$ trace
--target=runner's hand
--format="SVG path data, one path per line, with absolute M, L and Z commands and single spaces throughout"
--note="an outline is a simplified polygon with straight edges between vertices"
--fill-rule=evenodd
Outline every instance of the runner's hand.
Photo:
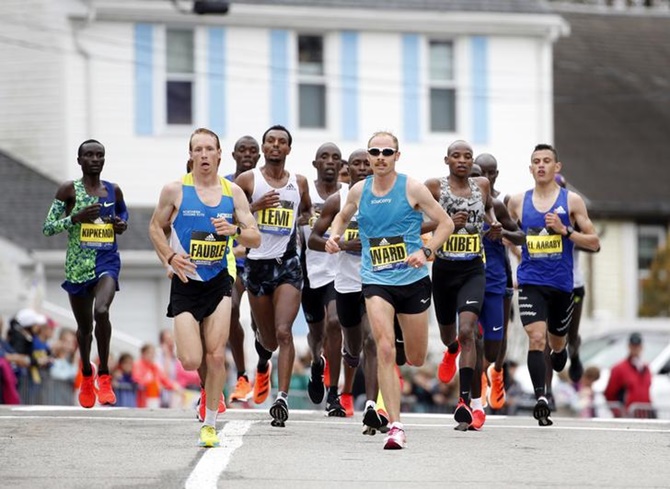
M 331 235 L 326 242 L 325 247 L 326 252 L 333 254 L 337 253 L 341 250 L 339 246 L 340 235 Z

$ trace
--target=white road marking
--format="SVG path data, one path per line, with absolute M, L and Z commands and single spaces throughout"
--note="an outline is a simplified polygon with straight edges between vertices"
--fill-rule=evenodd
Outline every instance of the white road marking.
M 234 452 L 243 445 L 243 436 L 255 422 L 253 421 L 229 421 L 219 433 L 221 445 L 219 447 L 207 449 L 193 471 L 188 478 L 185 485 L 185 489 L 201 489 L 216 488 L 221 474 L 225 469 L 230 461 Z

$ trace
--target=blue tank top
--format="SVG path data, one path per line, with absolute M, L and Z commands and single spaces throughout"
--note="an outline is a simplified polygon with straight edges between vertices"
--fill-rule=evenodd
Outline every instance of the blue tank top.
M 239 268 L 244 268 L 244 266 L 246 259 L 245 257 L 237 257 L 235 258 L 236 266 Z M 230 174 L 224 177 L 231 182 L 234 182 L 235 178 L 235 174 Z M 239 244 L 238 243 L 235 239 L 233 242 L 233 248 L 237 246 Z
M 190 172 L 182 178 L 182 201 L 177 214 L 172 224 L 172 232 L 170 238 L 171 247 L 176 252 L 188 254 L 197 268 L 194 276 L 188 275 L 189 278 L 200 281 L 209 281 L 226 268 L 234 281 L 236 274 L 235 260 L 232 251 L 232 238 L 228 236 L 222 236 L 217 234 L 210 218 L 223 217 L 232 223 L 234 208 L 232 193 L 229 181 L 219 176 L 222 190 L 222 197 L 217 206 L 206 206 L 198 197 L 194 183 L 193 176 Z
M 417 269 L 406 265 L 405 260 L 412 253 L 421 248 L 423 243 L 420 237 L 423 218 L 422 213 L 412 208 L 406 197 L 407 177 L 403 174 L 398 174 L 392 189 L 384 196 L 377 196 L 372 193 L 373 176 L 369 176 L 365 180 L 359 206 L 358 216 L 359 234 L 362 245 L 362 259 L 361 280 L 362 284 L 396 285 L 408 285 L 428 276 L 428 271 L 425 266 Z
M 533 190 L 528 190 L 524 197 L 521 220 L 521 227 L 526 235 L 526 240 L 522 248 L 522 257 L 517 272 L 517 280 L 520 285 L 538 285 L 552 287 L 567 292 L 571 292 L 573 288 L 573 242 L 567 238 L 545 227 L 545 213 L 538 212 L 532 203 Z M 558 196 L 551 210 L 559 215 L 562 222 L 565 226 L 570 225 L 568 203 L 568 191 L 561 188 Z
M 482 241 L 486 260 L 486 266 L 485 271 L 486 281 L 486 285 L 485 289 L 487 293 L 498 294 L 505 294 L 507 280 L 506 269 L 506 250 L 502 240 L 490 240 L 485 233 Z M 487 231 L 490 226 L 484 222 L 483 230 Z

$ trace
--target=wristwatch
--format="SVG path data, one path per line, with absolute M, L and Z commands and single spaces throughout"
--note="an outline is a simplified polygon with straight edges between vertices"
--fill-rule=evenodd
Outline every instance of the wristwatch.
M 566 228 L 566 232 L 565 237 L 568 238 L 573 234 L 575 230 L 574 229 L 572 226 L 567 226 Z
M 427 260 L 428 259 L 429 259 L 433 253 L 432 250 L 428 247 L 425 246 L 421 248 Z

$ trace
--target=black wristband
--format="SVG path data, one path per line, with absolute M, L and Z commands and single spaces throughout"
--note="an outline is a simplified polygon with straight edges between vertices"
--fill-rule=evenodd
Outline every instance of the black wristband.
M 171 263 L 171 262 L 177 254 L 175 251 L 167 260 L 167 265 L 170 265 Z
M 241 235 L 242 231 L 240 227 L 241 226 L 237 226 L 236 230 L 236 234 L 237 236 Z

